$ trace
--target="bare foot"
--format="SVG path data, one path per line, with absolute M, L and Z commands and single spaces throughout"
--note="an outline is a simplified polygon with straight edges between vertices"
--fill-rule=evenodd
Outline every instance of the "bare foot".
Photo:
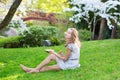
M 21 69 L 28 73 L 29 72 L 30 72 L 32 68 L 28 68 L 25 66 L 21 64 L 20 65 Z

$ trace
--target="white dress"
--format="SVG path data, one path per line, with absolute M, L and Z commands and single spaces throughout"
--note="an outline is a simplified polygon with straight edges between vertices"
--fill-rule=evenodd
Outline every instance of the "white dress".
M 63 70 L 69 69 L 73 69 L 79 67 L 80 67 L 79 61 L 80 53 L 80 49 L 76 44 L 72 43 L 71 43 L 69 44 L 68 44 L 66 48 L 69 48 L 71 51 L 70 55 L 68 59 L 69 60 L 64 61 L 57 57 L 56 56 L 56 61 L 59 67 Z

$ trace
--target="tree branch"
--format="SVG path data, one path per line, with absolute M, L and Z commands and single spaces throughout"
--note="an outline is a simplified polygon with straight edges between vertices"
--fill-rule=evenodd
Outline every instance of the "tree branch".
M 6 16 L 3 21 L 2 21 L 0 25 L 0 29 L 1 29 L 7 26 L 12 19 L 17 9 L 22 1 L 23 0 L 15 0 L 9 10 Z

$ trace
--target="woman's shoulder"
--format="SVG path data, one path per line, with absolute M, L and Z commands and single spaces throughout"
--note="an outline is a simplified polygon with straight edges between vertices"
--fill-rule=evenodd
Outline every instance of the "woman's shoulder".
M 66 46 L 72 49 L 79 48 L 77 44 L 78 43 L 70 43 Z
M 74 49 L 72 48 L 76 46 L 75 45 L 74 43 L 69 43 L 69 45 L 68 43 L 66 47 L 70 49 Z
M 71 46 L 76 45 L 74 43 L 71 43 L 67 44 L 67 46 Z
M 77 44 L 75 43 L 70 43 L 67 45 L 75 46 Z

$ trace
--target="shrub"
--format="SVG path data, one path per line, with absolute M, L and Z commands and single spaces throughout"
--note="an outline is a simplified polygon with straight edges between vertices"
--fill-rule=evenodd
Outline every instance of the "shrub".
M 42 41 L 44 40 L 48 40 L 52 37 L 50 36 L 56 36 L 58 32 L 58 29 L 56 27 L 52 27 L 48 26 L 46 27 L 32 26 L 34 27 L 30 27 L 29 30 L 31 32 L 26 31 L 25 30 L 24 35 L 20 41 L 23 45 L 24 47 L 29 46 L 33 47 L 34 45 L 34 47 L 37 46 L 41 46 L 42 45 Z
M 86 41 L 90 40 L 90 33 L 91 35 L 90 31 L 89 31 L 85 29 L 83 30 L 81 30 L 83 29 L 79 30 L 79 37 L 81 41 Z
M 34 25 L 35 24 L 31 21 L 27 21 L 29 22 L 26 22 L 26 26 L 29 27 Z
M 0 41 L 0 47 L 9 48 L 15 48 L 20 47 L 19 44 L 19 39 L 22 37 L 18 36 L 16 36 L 14 37 L 1 38 Z
M 56 37 L 52 37 L 50 40 L 53 46 L 55 45 L 59 45 L 60 44 L 60 40 Z

